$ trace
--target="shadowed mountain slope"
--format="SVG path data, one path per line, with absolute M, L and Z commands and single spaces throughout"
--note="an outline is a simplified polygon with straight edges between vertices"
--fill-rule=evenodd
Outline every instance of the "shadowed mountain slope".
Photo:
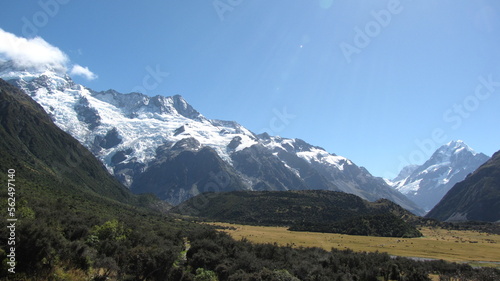
M 500 221 L 500 152 L 496 152 L 491 159 L 482 165 L 474 172 L 466 177 L 464 181 L 457 183 L 431 211 L 426 216 L 432 218 L 444 221 L 464 221 L 469 220 L 495 222 Z

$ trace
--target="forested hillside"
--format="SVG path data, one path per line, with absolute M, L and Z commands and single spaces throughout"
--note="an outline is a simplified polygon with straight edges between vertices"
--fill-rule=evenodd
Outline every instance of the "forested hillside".
M 387 200 L 382 199 L 375 202 L 366 201 L 354 195 L 341 192 L 318 190 L 311 190 L 307 191 L 261 191 L 257 192 L 243 191 L 220 193 L 209 193 L 193 198 L 173 209 L 177 213 L 205 218 L 210 220 L 248 224 L 264 225 L 289 226 L 291 230 L 342 233 L 346 234 L 397 237 L 416 237 L 421 236 L 420 232 L 407 221 L 417 219 L 414 215 L 397 205 Z

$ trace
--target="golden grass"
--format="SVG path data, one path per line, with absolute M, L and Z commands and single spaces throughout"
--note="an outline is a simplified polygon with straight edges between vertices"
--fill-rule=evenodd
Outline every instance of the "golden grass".
M 288 231 L 286 227 L 271 227 L 240 225 L 225 223 L 211 223 L 219 226 L 236 228 L 221 230 L 226 232 L 236 239 L 245 238 L 254 243 L 276 243 L 280 245 L 291 245 L 295 247 L 318 247 L 328 250 L 332 248 L 341 249 L 350 249 L 357 251 L 376 252 L 374 251 L 384 252 L 398 256 L 428 258 L 459 262 L 500 262 L 500 235 L 494 235 L 470 231 L 459 231 L 436 228 L 421 228 L 424 237 L 411 239 L 403 238 L 372 237 L 337 234 L 308 232 L 296 232 Z

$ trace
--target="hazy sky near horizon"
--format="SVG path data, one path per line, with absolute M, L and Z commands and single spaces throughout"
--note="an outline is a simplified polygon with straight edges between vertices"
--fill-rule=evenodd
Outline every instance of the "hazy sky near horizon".
M 500 149 L 500 2 L 495 0 L 460 1 L 362 0 L 293 0 L 137 1 L 98 1 L 42 0 L 38 1 L 4 1 L 0 6 L 0 28 L 19 37 L 32 38 L 38 36 L 65 53 L 70 62 L 81 67 L 73 68 L 75 81 L 95 90 L 115 89 L 120 92 L 141 91 L 149 95 L 181 95 L 195 108 L 208 118 L 236 121 L 256 133 L 266 131 L 273 135 L 302 139 L 336 154 L 347 157 L 377 176 L 394 177 L 403 165 L 410 163 L 422 164 L 438 146 L 460 138 L 477 151 L 491 155 Z

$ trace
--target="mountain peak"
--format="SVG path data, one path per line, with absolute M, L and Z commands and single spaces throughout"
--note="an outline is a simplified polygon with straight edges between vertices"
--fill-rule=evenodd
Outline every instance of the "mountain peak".
M 465 142 L 461 140 L 457 140 L 455 141 L 451 141 L 441 147 L 438 151 L 447 152 L 458 153 L 462 151 L 467 151 L 471 153 L 475 156 L 475 155 L 479 153 L 476 152 L 465 143 Z
M 403 176 L 398 178 L 399 181 L 393 181 L 393 186 L 423 208 L 427 210 L 432 209 L 453 185 L 462 180 L 482 164 L 490 158 L 482 153 L 476 152 L 461 140 L 454 140 L 438 148 L 426 162 L 419 166 L 411 168 L 413 172 L 402 171 Z
M 500 221 L 499 194 L 500 188 L 500 155 L 497 151 L 493 157 L 483 164 L 463 180 L 452 187 L 438 204 L 429 212 L 428 217 L 445 221 L 453 221 L 470 220 L 496 222 Z
M 410 165 L 403 167 L 397 177 L 391 180 L 391 182 L 397 182 L 405 179 L 411 175 L 417 168 L 418 170 L 419 165 L 413 165 L 415 164 L 411 165 Z
M 10 60 L 0 60 L 0 77 L 5 80 L 17 79 L 30 80 L 30 78 L 37 77 L 41 75 L 54 76 L 67 77 L 66 68 L 60 65 L 48 65 L 50 64 L 42 65 L 24 65 L 14 61 Z
M 458 145 L 466 145 L 464 141 L 462 140 L 453 140 L 451 141 L 446 144 L 447 146 Z
M 141 93 L 135 92 L 123 94 L 111 89 L 110 90 L 98 92 L 92 91 L 92 95 L 96 98 L 104 102 L 111 104 L 120 109 L 129 117 L 134 118 L 140 116 L 147 116 L 152 117 L 157 114 L 161 115 L 166 114 L 174 114 L 176 113 L 187 118 L 195 120 L 202 120 L 205 118 L 197 111 L 180 95 L 168 96 L 157 95 L 152 97 Z
M 433 163 L 449 162 L 456 158 L 473 157 L 479 154 L 470 147 L 462 140 L 458 140 L 454 141 L 451 141 L 437 149 L 431 157 L 429 161 Z
M 6 81 L 13 80 L 22 80 L 27 82 L 44 75 L 50 77 L 56 77 L 65 79 L 70 78 L 67 76 L 66 69 L 62 67 L 53 66 L 49 65 L 39 66 L 24 66 L 10 60 L 0 60 L 0 77 Z
M 174 95 L 171 97 L 175 100 L 183 101 L 186 102 L 186 100 L 181 96 L 183 95 L 177 94 L 175 95 Z
M 182 96 L 177 94 L 171 97 L 169 98 L 171 98 L 173 102 L 173 106 L 179 114 L 185 117 L 192 119 L 199 119 L 204 117 L 190 105 Z

